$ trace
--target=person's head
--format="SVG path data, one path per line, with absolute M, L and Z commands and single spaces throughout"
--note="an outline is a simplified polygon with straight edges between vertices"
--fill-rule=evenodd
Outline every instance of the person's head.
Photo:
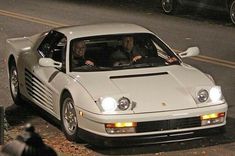
M 125 36 L 122 41 L 123 46 L 124 50 L 128 51 L 129 52 L 133 49 L 134 43 L 134 38 L 131 36 Z
M 82 40 L 83 41 L 78 41 L 74 43 L 72 49 L 73 47 L 73 53 L 74 57 L 83 57 L 85 53 L 86 49 L 86 45 L 84 41 Z

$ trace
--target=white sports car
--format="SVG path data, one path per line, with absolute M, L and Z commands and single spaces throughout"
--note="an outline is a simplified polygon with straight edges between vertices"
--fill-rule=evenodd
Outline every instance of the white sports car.
M 182 62 L 181 58 L 198 55 L 199 51 L 197 47 L 190 48 L 184 52 L 177 54 L 152 32 L 138 25 L 121 23 L 108 23 L 102 24 L 56 28 L 44 33 L 28 37 L 8 39 L 7 44 L 6 59 L 8 70 L 11 94 L 15 104 L 19 104 L 26 99 L 34 103 L 60 121 L 64 133 L 69 140 L 74 141 L 81 139 L 91 144 L 108 146 L 152 143 L 170 141 L 177 141 L 185 139 L 201 137 L 204 132 L 212 133 L 214 129 L 220 132 L 225 126 L 228 106 L 222 94 L 220 86 L 216 85 L 210 75 L 204 73 L 193 67 Z M 74 64 L 75 55 L 74 48 L 76 43 L 82 41 L 82 49 L 86 51 L 82 58 L 84 64 Z M 135 48 L 135 56 L 131 56 L 131 51 L 119 54 L 125 45 L 124 38 L 128 36 L 133 39 L 128 40 L 126 44 Z M 122 61 L 123 57 L 128 57 L 129 61 Z M 86 65 L 86 59 L 93 63 Z M 139 59 L 133 59 L 136 55 Z

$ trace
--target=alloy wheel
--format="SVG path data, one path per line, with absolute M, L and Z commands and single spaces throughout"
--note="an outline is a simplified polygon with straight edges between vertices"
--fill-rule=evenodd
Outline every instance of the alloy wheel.
M 164 11 L 164 12 L 169 14 L 170 12 L 171 14 L 174 8 L 173 0 L 162 0 L 162 7 Z
M 231 20 L 233 23 L 234 25 L 235 23 L 235 2 L 234 0 L 231 4 L 230 9 L 230 16 Z
M 76 133 L 77 127 L 77 119 L 75 109 L 73 104 L 73 100 L 69 97 L 64 100 L 62 113 L 64 127 L 66 131 L 69 135 L 74 135 Z
M 19 87 L 18 76 L 17 69 L 14 67 L 12 67 L 11 71 L 10 84 L 12 95 L 14 99 L 16 99 L 19 91 Z

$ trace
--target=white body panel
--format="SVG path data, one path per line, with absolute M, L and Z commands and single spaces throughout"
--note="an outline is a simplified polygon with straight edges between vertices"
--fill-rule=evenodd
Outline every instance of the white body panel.
M 69 72 L 69 53 L 70 41 L 75 38 L 104 35 L 117 34 L 144 33 L 154 34 L 143 27 L 130 24 L 100 24 L 102 25 L 81 26 L 60 28 L 54 29 L 67 37 L 66 70 L 62 71 L 53 67 L 44 67 L 39 65 L 39 59 L 42 58 L 37 49 L 40 44 L 45 37 L 45 33 L 41 35 L 37 35 L 27 38 L 11 39 L 7 40 L 7 47 L 5 57 L 8 63 L 14 58 L 19 73 L 20 93 L 25 97 L 36 104 L 55 117 L 60 120 L 61 97 L 65 89 L 71 94 L 74 101 L 77 115 L 79 128 L 83 129 L 92 133 L 103 136 L 124 136 L 143 135 L 142 133 L 111 135 L 106 133 L 104 123 L 125 122 L 139 122 L 185 118 L 203 115 L 208 113 L 223 112 L 227 113 L 227 105 L 224 99 L 219 103 L 214 104 L 210 102 L 198 104 L 194 97 L 196 96 L 195 90 L 199 87 L 213 87 L 215 84 L 207 75 L 192 67 L 181 62 L 179 65 L 173 65 L 169 66 L 121 70 L 89 72 Z M 131 110 L 106 114 L 101 111 L 97 105 L 97 101 L 102 97 L 110 97 L 119 98 L 123 96 L 129 98 L 131 102 L 135 102 L 136 106 Z M 222 126 L 226 124 L 226 119 L 222 124 L 218 125 L 166 131 L 143 133 L 146 134 L 153 134 L 202 129 Z M 83 117 L 78 113 L 83 112 Z
M 197 107 L 197 105 L 193 99 L 192 96 L 191 90 L 198 86 L 213 85 L 210 79 L 196 69 L 182 66 L 173 66 L 169 67 L 163 67 L 143 69 L 128 70 L 107 72 L 87 73 L 87 72 L 75 74 L 77 73 L 72 74 L 73 77 L 84 86 L 86 86 L 87 91 L 91 94 L 94 100 L 98 100 L 99 97 L 111 96 L 116 95 L 124 95 L 128 94 L 129 98 L 137 103 L 137 107 L 133 111 L 136 113 L 152 112 L 182 109 L 193 108 Z M 128 75 L 132 76 L 153 73 L 160 73 L 167 72 L 165 75 L 143 76 L 130 78 L 110 79 L 110 77 L 115 76 L 119 76 Z M 166 106 L 162 106 L 162 103 L 166 103 Z M 191 78 L 185 75 L 191 75 Z

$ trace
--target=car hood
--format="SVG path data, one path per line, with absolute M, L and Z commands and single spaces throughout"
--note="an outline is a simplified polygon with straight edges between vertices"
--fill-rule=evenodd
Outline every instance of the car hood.
M 72 77 L 73 77 L 87 90 L 94 100 L 98 100 L 98 98 L 103 97 L 111 96 L 116 97 L 117 95 L 121 97 L 126 95 L 131 101 L 136 103 L 136 107 L 133 109 L 134 113 L 156 112 L 161 111 L 168 111 L 173 110 L 188 109 L 197 107 L 197 105 L 193 98 L 193 91 L 196 87 L 200 86 L 204 86 L 213 85 L 213 82 L 203 73 L 196 69 L 189 66 L 173 65 L 173 66 L 150 68 L 126 70 L 109 71 L 101 72 L 88 72 L 72 73 Z

